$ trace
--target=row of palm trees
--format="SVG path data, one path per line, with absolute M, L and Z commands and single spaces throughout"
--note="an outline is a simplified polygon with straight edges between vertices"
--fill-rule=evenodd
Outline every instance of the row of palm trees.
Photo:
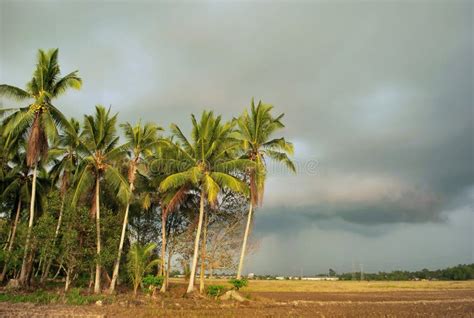
M 159 199 L 162 215 L 161 244 L 162 274 L 165 270 L 164 263 L 166 248 L 166 221 L 169 214 L 179 212 L 181 205 L 191 197 L 198 198 L 199 204 L 188 292 L 193 292 L 204 218 L 218 202 L 223 190 L 246 196 L 249 200 L 249 208 L 236 278 L 241 278 L 252 217 L 253 210 L 262 203 L 266 173 L 266 158 L 285 164 L 290 170 L 295 171 L 295 167 L 289 157 L 293 152 L 293 146 L 283 138 L 273 138 L 275 132 L 284 127 L 281 121 L 284 114 L 273 117 L 271 105 L 251 102 L 250 110 L 239 117 L 226 122 L 211 111 L 204 111 L 200 117 L 191 116 L 192 128 L 189 138 L 185 135 L 178 125 L 171 124 L 169 137 L 160 136 L 162 128 L 152 123 L 121 124 L 126 143 L 121 144 L 117 132 L 117 115 L 102 106 L 96 106 L 94 115 L 85 115 L 82 126 L 74 119 L 67 119 L 54 104 L 55 99 L 70 89 L 80 89 L 82 82 L 77 71 L 61 76 L 58 60 L 58 49 L 46 51 L 39 50 L 37 65 L 31 80 L 24 89 L 4 84 L 0 86 L 0 96 L 28 104 L 22 107 L 1 109 L 3 120 L 1 128 L 2 200 L 13 196 L 16 201 L 16 215 L 13 219 L 7 246 L 10 253 L 12 248 L 23 202 L 29 202 L 28 228 L 23 248 L 23 256 L 19 280 L 21 286 L 29 283 L 36 251 L 31 245 L 31 237 L 38 205 L 36 197 L 41 188 L 41 178 L 49 178 L 59 192 L 61 204 L 52 243 L 53 247 L 60 235 L 64 209 L 69 205 L 74 209 L 80 206 L 90 206 L 90 216 L 95 220 L 96 254 L 94 293 L 101 292 L 101 256 L 102 250 L 101 225 L 101 187 L 105 184 L 114 191 L 117 206 L 125 210 L 109 292 L 114 292 L 119 275 L 124 245 L 126 238 L 130 206 L 133 201 L 139 200 L 146 204 L 149 200 L 150 190 L 137 186 L 137 179 L 148 180 L 156 186 L 150 193 Z M 53 258 L 45 259 L 41 281 L 47 280 Z M 8 269 L 8 257 L 4 262 L 2 280 Z M 166 290 L 167 282 L 161 289 Z

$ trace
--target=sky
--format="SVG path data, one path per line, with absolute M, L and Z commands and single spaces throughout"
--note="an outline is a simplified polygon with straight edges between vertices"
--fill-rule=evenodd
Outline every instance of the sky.
M 23 87 L 32 75 L 37 48 L 59 48 L 59 60 L 64 73 L 78 69 L 84 81 L 82 91 L 68 93 L 56 102 L 66 115 L 82 118 L 83 114 L 93 112 L 95 104 L 110 105 L 122 121 L 154 121 L 167 129 L 172 122 L 189 129 L 191 113 L 199 114 L 203 109 L 212 109 L 228 118 L 239 115 L 253 98 L 275 105 L 275 113 L 285 113 L 282 135 L 294 143 L 298 174 L 294 175 L 270 162 L 263 206 L 257 210 L 253 232 L 258 248 L 249 258 L 246 272 L 288 275 L 325 273 L 330 268 L 343 272 L 362 269 L 367 272 L 407 269 L 438 268 L 474 262 L 474 193 L 473 22 L 474 5 L 472 1 L 303 1 L 285 2 L 252 1 L 172 2 L 135 1 L 0 1 L 0 82 Z

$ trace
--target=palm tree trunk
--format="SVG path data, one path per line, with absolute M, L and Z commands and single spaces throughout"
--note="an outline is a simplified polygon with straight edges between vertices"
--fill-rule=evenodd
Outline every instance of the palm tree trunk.
M 100 258 L 101 248 L 100 222 L 100 198 L 99 200 L 100 193 L 100 189 L 99 187 L 100 183 L 100 179 L 98 175 L 96 178 L 95 194 L 96 206 L 96 224 L 97 246 L 97 251 L 96 270 L 95 274 L 94 293 L 98 294 L 101 290 L 100 286 L 101 266 Z
M 166 284 L 166 288 L 168 288 L 169 284 L 169 277 L 171 269 L 171 268 L 172 250 L 170 249 L 169 248 L 168 253 L 167 268 L 166 272 L 166 276 L 164 284 Z
M 6 242 L 5 243 L 3 249 L 4 251 L 8 249 L 7 248 L 9 244 L 11 238 L 12 230 L 10 227 Z
M 90 274 L 89 279 L 88 290 L 90 291 L 92 286 L 94 282 L 94 269 L 92 265 L 90 268 Z M 58 272 L 59 274 L 59 271 Z
M 42 257 L 40 257 L 40 260 L 38 266 L 36 270 L 36 274 L 35 272 L 34 277 L 37 277 L 41 269 L 44 265 L 44 260 L 43 262 L 44 258 Z
M 206 255 L 207 235 L 207 223 L 208 218 L 207 213 L 205 213 L 204 218 L 204 225 L 202 242 L 201 253 L 201 259 L 200 280 L 200 293 L 204 292 L 205 283 L 204 285 L 205 275 L 205 267 Z
M 17 210 L 16 213 L 15 218 L 11 232 L 11 236 L 8 245 L 7 257 L 5 261 L 4 265 L 0 278 L 0 282 L 2 282 L 6 274 L 8 268 L 8 264 L 15 239 L 16 231 L 19 219 L 21 208 L 21 198 L 19 198 L 17 206 Z
M 27 267 L 29 249 L 30 243 L 35 211 L 34 207 L 35 205 L 36 188 L 37 168 L 37 162 L 35 162 L 33 173 L 32 188 L 30 203 L 30 214 L 28 228 L 25 245 L 23 259 L 22 264 L 19 281 L 20 285 L 24 286 L 27 281 L 27 273 L 28 265 Z
M 67 292 L 68 292 L 71 280 L 71 275 L 72 270 L 68 268 L 68 271 L 67 269 L 66 274 L 65 287 L 64 291 Z
M 161 258 L 162 262 L 161 263 L 161 275 L 164 276 L 164 280 L 160 290 L 160 292 L 166 292 L 167 279 L 166 278 L 165 261 L 166 247 L 166 214 L 165 210 L 162 209 L 162 241 Z
M 109 289 L 109 293 L 112 294 L 114 292 L 117 279 L 118 279 L 119 271 L 121 256 L 123 249 L 126 231 L 128 223 L 128 217 L 130 204 L 128 201 L 125 211 L 121 235 L 118 252 L 116 261 L 115 261 L 113 274 L 111 282 Z M 132 193 L 133 189 L 133 184 L 130 184 L 130 190 Z
M 194 289 L 194 282 L 196 271 L 197 262 L 199 249 L 200 237 L 203 220 L 204 210 L 204 196 L 205 194 L 203 189 L 201 192 L 200 205 L 199 218 L 197 231 L 194 246 L 194 252 L 192 264 L 191 269 L 190 278 L 187 290 L 187 293 L 191 293 Z
M 61 205 L 59 213 L 58 221 L 55 233 L 52 244 L 53 251 L 54 250 L 56 241 L 58 236 L 59 232 L 62 222 L 63 213 L 65 201 L 65 195 L 63 195 L 62 198 Z M 47 264 L 44 271 L 43 272 L 40 281 L 40 283 L 44 283 L 49 274 L 50 267 L 52 263 L 53 258 L 52 254 L 49 258 L 48 256 Z
M 252 213 L 253 207 L 252 200 L 250 200 L 248 217 L 245 231 L 244 236 L 241 252 L 238 269 L 237 275 L 237 279 L 241 279 L 241 277 L 243 266 L 245 255 L 247 245 L 247 241 L 249 233 L 250 226 L 252 217 Z
M 62 261 L 59 265 L 57 272 L 55 274 L 52 279 L 55 280 L 60 273 L 61 271 L 62 268 L 63 270 L 63 264 Z

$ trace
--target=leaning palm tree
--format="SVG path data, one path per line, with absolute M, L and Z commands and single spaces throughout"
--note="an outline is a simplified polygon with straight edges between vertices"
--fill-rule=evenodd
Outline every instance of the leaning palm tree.
M 117 114 L 111 116 L 110 111 L 101 106 L 96 106 L 96 112 L 94 116 L 85 114 L 83 131 L 81 138 L 79 150 L 83 155 L 83 159 L 77 171 L 77 181 L 75 191 L 73 197 L 73 206 L 75 206 L 82 194 L 87 193 L 92 189 L 94 190 L 94 198 L 92 203 L 91 212 L 96 221 L 96 252 L 97 256 L 94 289 L 94 293 L 100 293 L 101 262 L 100 259 L 101 250 L 100 205 L 100 185 L 101 181 L 108 182 L 117 192 L 117 198 L 124 203 L 128 203 L 129 197 L 129 186 L 126 180 L 114 165 L 123 155 L 125 150 L 121 147 L 117 147 L 119 137 L 116 136 L 116 126 Z
M 239 139 L 241 140 L 244 153 L 243 158 L 249 159 L 255 163 L 255 167 L 247 170 L 250 187 L 250 196 L 249 209 L 237 274 L 237 279 L 241 278 L 249 231 L 252 218 L 253 207 L 261 204 L 263 199 L 264 187 L 266 172 L 265 156 L 284 165 L 290 170 L 296 172 L 295 166 L 288 156 L 293 154 L 293 145 L 282 138 L 272 138 L 273 134 L 278 130 L 284 127 L 281 120 L 285 114 L 281 114 L 275 118 L 271 113 L 273 106 L 261 103 L 260 101 L 256 107 L 252 98 L 250 110 L 250 115 L 246 111 L 237 119 L 239 130 Z
M 17 109 L 9 109 L 14 112 L 4 120 L 4 136 L 14 136 L 20 134 L 24 135 L 28 134 L 27 151 L 27 165 L 33 169 L 33 179 L 30 203 L 30 213 L 22 266 L 20 277 L 20 284 L 25 285 L 27 276 L 27 261 L 34 218 L 34 211 L 36 190 L 37 162 L 46 156 L 48 149 L 48 139 L 55 139 L 58 133 L 57 128 L 67 124 L 65 117 L 52 103 L 54 99 L 65 93 L 69 88 L 80 89 L 82 82 L 76 70 L 60 78 L 60 68 L 58 62 L 58 48 L 47 51 L 39 50 L 37 60 L 37 64 L 32 79 L 27 85 L 25 90 L 14 86 L 4 84 L 0 85 L 0 96 L 9 97 L 18 101 L 32 101 L 28 106 Z M 7 113 L 4 109 L 1 113 Z
M 72 179 L 78 164 L 79 156 L 77 150 L 80 145 L 80 123 L 72 117 L 69 121 L 69 125 L 64 129 L 64 133 L 59 136 L 58 145 L 49 151 L 49 157 L 53 157 L 53 163 L 50 174 L 55 183 L 59 183 L 59 190 L 61 201 L 57 224 L 52 244 L 54 248 L 62 223 L 63 215 L 67 192 L 71 185 Z M 49 275 L 49 270 L 53 259 L 51 255 L 46 261 L 45 269 L 42 274 L 40 282 L 43 283 Z
M 163 128 L 151 123 L 148 123 L 143 126 L 139 123 L 133 126 L 129 123 L 120 125 L 123 129 L 127 141 L 125 146 L 129 156 L 128 165 L 128 180 L 130 193 L 133 193 L 135 186 L 135 181 L 138 169 L 144 168 L 146 158 L 151 157 L 154 148 L 159 141 L 157 133 Z M 113 293 L 114 291 L 119 272 L 120 261 L 124 242 L 127 227 L 130 202 L 127 202 L 124 217 L 119 245 L 118 252 L 114 267 L 109 293 Z
M 164 192 L 174 189 L 179 189 L 186 185 L 195 189 L 196 193 L 200 198 L 200 203 L 198 223 L 194 246 L 194 251 L 191 269 L 191 274 L 187 293 L 194 291 L 194 282 L 199 249 L 200 238 L 204 214 L 204 208 L 206 204 L 215 204 L 222 188 L 227 188 L 238 193 L 248 193 L 247 184 L 233 176 L 231 172 L 248 168 L 253 163 L 246 159 L 236 159 L 233 155 L 238 145 L 233 137 L 233 122 L 221 123 L 221 117 L 209 112 L 203 111 L 199 124 L 192 114 L 192 125 L 191 142 L 187 139 L 177 125 L 171 125 L 172 134 L 180 141 L 180 146 L 176 146 L 182 155 L 182 159 L 178 162 L 164 159 L 162 160 L 171 164 L 175 162 L 175 167 L 179 172 L 174 173 L 164 179 L 160 185 L 160 190 Z

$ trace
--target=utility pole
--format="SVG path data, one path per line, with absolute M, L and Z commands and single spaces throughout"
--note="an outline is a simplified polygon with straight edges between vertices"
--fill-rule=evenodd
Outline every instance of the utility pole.
M 360 279 L 361 281 L 364 280 L 363 264 L 360 264 Z

